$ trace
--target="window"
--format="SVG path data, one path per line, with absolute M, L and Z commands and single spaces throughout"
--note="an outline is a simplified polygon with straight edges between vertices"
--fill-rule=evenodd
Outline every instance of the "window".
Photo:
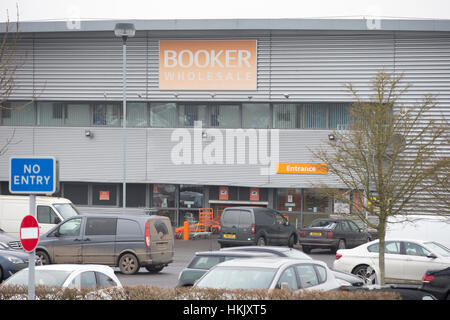
M 95 289 L 97 286 L 95 274 L 93 271 L 87 271 L 82 273 L 74 278 L 69 286 L 71 288 L 79 289 L 86 288 L 90 288 Z
M 415 243 L 409 242 L 404 242 L 405 247 L 405 251 L 406 255 L 413 256 L 423 256 L 425 257 L 432 253 L 423 247 Z
M 150 125 L 153 127 L 177 127 L 177 109 L 175 103 L 151 103 L 150 114 Z
M 51 207 L 47 206 L 38 206 L 37 209 L 37 219 L 39 223 L 57 224 L 61 221 Z
M 92 196 L 93 204 L 94 205 L 103 205 L 116 206 L 117 204 L 117 185 L 115 184 L 95 184 L 92 186 L 93 198 Z
M 196 121 L 202 121 L 202 126 L 205 127 L 206 125 L 206 113 L 207 109 L 205 105 L 196 105 L 187 104 L 183 105 L 179 105 L 179 125 L 183 127 L 193 127 Z
M 389 241 L 385 243 L 385 253 L 390 254 L 401 254 L 400 247 L 400 242 L 396 241 Z M 379 251 L 379 242 L 372 245 L 367 248 L 369 252 L 378 253 Z
M 249 211 L 241 211 L 240 215 L 239 216 L 239 227 L 241 228 L 246 227 L 250 227 L 252 224 L 253 223 L 252 216 Z
M 210 127 L 231 128 L 238 128 L 241 126 L 240 121 L 240 105 L 212 105 L 210 115 Z
M 29 102 L 21 101 L 15 101 L 13 102 L 6 102 L 4 108 L 1 108 L 2 120 L 2 125 L 21 126 L 31 126 L 35 125 L 35 113 L 34 104 Z
M 131 102 L 127 104 L 127 121 L 126 125 L 132 127 L 146 127 L 147 125 L 147 104 L 145 103 Z
M 82 104 L 72 103 L 67 103 L 65 106 L 65 124 L 73 126 L 85 126 L 90 125 L 91 119 L 91 112 L 90 105 L 86 103 Z
M 282 288 L 282 284 L 285 283 L 287 284 L 287 288 L 295 290 L 299 289 L 296 276 L 295 271 L 293 267 L 291 267 L 283 271 L 283 272 L 279 279 L 278 283 L 277 284 L 277 288 Z
M 116 282 L 108 276 L 106 274 L 99 272 L 95 272 L 98 282 L 98 287 L 102 288 L 115 287 L 117 286 Z
M 221 262 L 221 257 L 213 256 L 198 256 L 196 257 L 195 257 L 191 264 L 190 263 L 189 268 L 196 269 L 208 270 L 214 266 Z
M 359 232 L 360 230 L 358 226 L 352 221 L 348 221 L 348 225 L 349 224 L 351 230 L 355 232 Z
M 242 128 L 270 128 L 270 104 L 251 104 L 247 103 L 242 105 Z
M 304 104 L 303 124 L 303 128 L 308 129 L 327 129 L 327 106 L 324 104 L 319 104 Z
M 319 283 L 323 283 L 326 282 L 327 278 L 327 273 L 326 269 L 322 266 L 318 265 L 315 265 L 316 270 L 319 276 Z
M 90 125 L 90 109 L 89 104 L 80 104 L 57 102 L 37 102 L 37 110 L 38 114 L 37 125 L 44 126 L 62 126 L 66 125 L 77 126 L 85 126 Z
M 118 103 L 108 104 L 94 104 L 93 109 L 93 125 L 99 125 L 118 126 L 120 125 L 121 115 L 121 107 Z
M 132 220 L 124 219 L 118 219 L 117 224 L 117 234 L 121 235 L 122 236 L 131 236 L 142 235 L 142 232 L 137 222 Z
M 81 224 L 82 219 L 80 218 L 76 218 L 63 223 L 59 228 L 59 234 L 62 236 L 80 236 Z
M 175 200 L 176 189 L 177 189 L 175 185 L 165 184 L 154 184 L 153 187 L 153 205 L 154 207 L 163 208 L 174 208 L 176 207 Z
M 116 235 L 117 219 L 113 218 L 112 218 L 87 218 L 85 230 L 85 234 L 88 235 Z
M 180 185 L 180 208 L 202 208 L 203 206 L 203 200 L 204 196 L 203 191 L 203 187 L 194 185 Z
M 129 183 L 131 184 L 126 184 L 126 206 L 129 207 L 146 207 L 146 185 L 144 184 L 135 184 Z M 119 205 L 122 206 L 123 198 L 122 192 L 123 188 L 123 185 L 120 185 Z
M 301 196 L 302 191 L 301 189 L 297 189 L 291 188 L 293 189 L 277 189 L 278 210 L 285 211 L 301 211 L 301 202 L 302 194 Z
M 323 213 L 327 213 L 331 212 L 331 199 L 325 195 L 322 194 L 318 191 L 314 189 L 305 189 L 304 192 L 304 211 L 307 212 L 311 212 L 315 213 L 319 212 Z
M 330 104 L 329 109 L 329 128 L 332 129 L 341 129 L 346 128 L 350 121 L 349 106 L 349 104 L 343 103 L 341 104 Z
M 63 183 L 63 185 L 64 197 L 69 199 L 70 200 L 75 204 L 80 205 L 88 205 L 88 184 L 78 183 Z
M 339 223 L 340 229 L 340 230 L 348 232 L 348 231 L 352 231 L 351 230 L 349 226 L 346 221 L 342 221 Z
M 319 281 L 313 265 L 305 264 L 301 264 L 303 265 L 299 265 L 295 266 L 297 272 L 300 280 L 301 288 L 307 288 L 318 285 Z
M 295 104 L 273 104 L 273 128 L 287 129 L 291 129 L 298 128 L 299 124 L 298 120 L 299 114 L 298 112 L 299 106 Z

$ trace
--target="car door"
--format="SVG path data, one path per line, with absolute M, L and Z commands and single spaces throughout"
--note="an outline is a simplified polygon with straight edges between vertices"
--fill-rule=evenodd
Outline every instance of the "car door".
M 82 240 L 82 262 L 86 264 L 96 264 L 115 265 L 115 241 L 117 226 L 117 218 L 107 218 L 87 217 L 85 225 L 85 231 Z
M 427 257 L 431 252 L 422 246 L 413 242 L 403 241 L 405 256 L 405 266 L 404 275 L 403 279 L 407 281 L 421 282 L 423 276 L 425 275 L 426 271 L 433 268 L 434 262 L 433 264 L 434 259 Z
M 288 222 L 286 218 L 279 213 L 275 211 L 274 213 L 275 215 L 276 233 L 275 235 L 278 243 L 281 244 L 287 244 L 289 236 L 291 235 L 291 229 Z
M 50 252 L 54 252 L 51 258 L 53 263 L 81 263 L 82 243 L 82 238 L 81 233 L 83 226 L 83 217 L 78 217 L 76 218 L 70 219 L 63 223 L 58 228 L 53 234 L 55 238 L 49 245 L 51 247 Z
M 386 241 L 385 246 L 385 279 L 391 279 L 395 280 L 404 278 L 405 264 L 405 255 L 402 254 L 401 249 L 401 241 Z
M 361 232 L 360 228 L 352 221 L 347 221 L 349 226 L 351 230 L 351 236 L 353 240 L 353 247 L 355 247 L 367 242 L 367 238 L 365 233 L 363 232 Z
M 354 243 L 355 242 L 353 234 L 351 229 L 347 221 L 340 221 L 339 224 L 339 234 L 338 232 L 336 236 L 335 234 L 335 238 L 342 238 L 345 240 L 346 246 L 347 248 L 351 248 L 355 246 Z
M 253 220 L 252 216 L 253 216 L 250 211 L 242 210 L 239 214 L 236 238 L 239 241 L 248 241 L 251 235 L 252 224 L 254 223 Z

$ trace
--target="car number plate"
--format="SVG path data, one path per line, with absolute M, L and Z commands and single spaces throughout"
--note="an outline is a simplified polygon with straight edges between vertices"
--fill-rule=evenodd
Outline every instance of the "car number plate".
M 318 237 L 322 236 L 322 233 L 320 232 L 312 232 L 311 231 L 310 236 L 314 237 L 312 236 Z
M 236 235 L 234 234 L 225 234 L 224 233 L 223 238 L 230 239 L 235 239 Z

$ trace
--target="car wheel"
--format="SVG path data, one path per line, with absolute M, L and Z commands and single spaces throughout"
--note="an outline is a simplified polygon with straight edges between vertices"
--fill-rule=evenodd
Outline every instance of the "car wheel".
M 288 246 L 289 248 L 293 248 L 293 247 L 295 243 L 295 235 L 293 234 L 289 237 L 288 242 Z
M 49 255 L 46 252 L 42 251 L 37 251 L 36 254 L 36 256 L 40 259 L 41 263 L 41 265 L 47 265 L 51 263 Z
M 260 236 L 257 241 L 256 245 L 259 246 L 264 246 L 266 245 L 266 241 L 264 237 L 262 236 Z
M 375 284 L 376 282 L 376 277 L 375 270 L 371 267 L 367 265 L 360 265 L 353 270 L 352 273 L 359 277 L 363 280 L 365 284 Z
M 157 273 L 161 271 L 164 267 L 163 265 L 158 265 L 160 266 L 148 266 L 144 267 L 150 272 L 153 273 Z
M 136 256 L 130 253 L 125 253 L 127 254 L 122 255 L 120 259 L 119 260 L 119 264 L 118 266 L 120 270 L 123 274 L 131 275 L 137 273 L 140 268 L 138 258 L 137 260 Z

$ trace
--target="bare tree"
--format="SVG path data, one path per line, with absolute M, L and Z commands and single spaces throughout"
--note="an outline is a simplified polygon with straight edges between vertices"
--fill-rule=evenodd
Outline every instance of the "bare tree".
M 347 204 L 352 208 L 352 212 L 369 227 L 377 230 L 379 241 L 379 257 L 380 283 L 385 284 L 385 243 L 386 227 L 389 217 L 411 213 L 422 204 L 423 194 L 427 194 L 440 183 L 432 178 L 448 164 L 448 158 L 444 161 L 436 157 L 441 147 L 447 143 L 445 126 L 436 123 L 425 116 L 436 105 L 435 98 L 430 95 L 425 96 L 422 101 L 412 105 L 402 105 L 401 98 L 409 88 L 409 84 L 402 84 L 402 76 L 395 76 L 380 70 L 371 83 L 372 94 L 367 98 L 362 97 L 351 83 L 346 86 L 355 101 L 350 109 L 350 126 L 344 130 L 334 130 L 335 139 L 328 142 L 328 147 L 313 151 L 314 155 L 328 165 L 328 171 L 339 179 L 346 189 L 353 192 L 353 198 L 335 189 L 328 189 L 334 193 L 335 201 Z M 358 194 L 362 194 L 367 201 L 362 201 Z M 369 219 L 373 215 L 377 219 Z

